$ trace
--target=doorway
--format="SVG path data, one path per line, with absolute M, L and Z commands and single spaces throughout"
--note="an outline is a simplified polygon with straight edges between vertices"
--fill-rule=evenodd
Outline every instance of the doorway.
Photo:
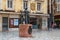
M 8 31 L 8 17 L 3 17 L 2 20 L 2 31 Z
M 34 29 L 38 29 L 37 20 L 37 18 L 30 18 L 30 24 L 32 24 L 32 28 Z
M 42 27 L 42 18 L 38 18 L 37 25 L 38 23 L 38 29 L 41 29 Z

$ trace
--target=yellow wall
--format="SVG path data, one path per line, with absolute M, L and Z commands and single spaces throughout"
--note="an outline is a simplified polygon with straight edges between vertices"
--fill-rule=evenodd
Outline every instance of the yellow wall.
M 14 7 L 15 11 L 20 11 L 22 8 L 22 0 L 15 0 L 14 3 Z
M 36 2 L 34 0 L 30 0 L 29 3 L 30 8 L 28 9 L 32 12 L 35 12 L 36 10 Z M 31 6 L 31 4 L 32 4 L 32 5 Z
M 13 7 L 14 5 L 13 9 L 16 11 L 20 11 L 20 10 L 22 6 L 21 7 L 22 3 L 22 0 L 14 0 L 13 3 Z M 8 10 L 6 6 L 7 5 L 6 1 L 8 0 L 2 0 L 2 9 L 4 10 Z
M 47 0 L 43 0 L 45 1 L 42 3 L 42 9 L 41 9 L 43 13 L 45 13 L 46 15 L 47 11 L 48 6 L 47 8 L 48 4 Z
M 48 0 L 42 0 L 44 1 L 39 3 L 41 3 L 41 11 L 40 12 L 47 14 L 47 6 L 48 2 L 47 4 Z M 33 12 L 37 12 L 37 6 L 36 8 L 37 3 L 36 5 L 37 2 L 33 0 L 32 0 L 28 3 L 34 3 L 35 5 L 35 10 L 33 10 Z M 31 8 L 30 11 L 32 12 Z M 32 6 L 31 5 L 31 7 L 32 7 Z
M 21 0 L 14 0 L 13 3 L 13 7 L 14 5 L 13 9 L 17 12 L 24 9 L 22 8 L 23 6 L 23 1 Z M 46 14 L 47 12 L 47 0 L 44 0 L 44 2 L 41 2 L 41 12 Z M 29 9 L 28 7 L 28 10 L 32 12 L 32 10 L 30 8 L 31 7 L 30 4 L 33 3 L 35 4 L 35 10 L 34 8 L 33 12 L 36 12 L 36 1 L 32 0 L 29 0 L 28 5 Z M 6 0 L 2 0 L 2 9 L 4 10 L 8 9 L 6 7 Z
M 6 0 L 2 0 L 2 9 L 5 10 L 6 8 Z

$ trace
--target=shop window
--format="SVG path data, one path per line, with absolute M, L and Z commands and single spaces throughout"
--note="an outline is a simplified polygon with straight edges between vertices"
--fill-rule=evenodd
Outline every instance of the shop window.
M 30 18 L 30 24 L 35 25 L 37 24 L 37 19 L 35 18 Z
M 18 26 L 18 19 L 14 19 L 14 26 Z
M 13 28 L 18 28 L 19 26 L 19 20 L 20 19 L 16 18 L 17 19 L 11 18 L 9 22 L 10 24 L 9 23 L 10 26 L 8 27 Z
M 11 21 L 11 25 L 13 25 L 14 24 L 12 19 Z

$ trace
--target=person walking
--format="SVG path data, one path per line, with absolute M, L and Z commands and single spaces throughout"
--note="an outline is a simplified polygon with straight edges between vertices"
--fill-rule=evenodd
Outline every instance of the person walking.
M 51 22 L 51 29 L 52 31 L 54 27 L 54 23 L 52 22 Z

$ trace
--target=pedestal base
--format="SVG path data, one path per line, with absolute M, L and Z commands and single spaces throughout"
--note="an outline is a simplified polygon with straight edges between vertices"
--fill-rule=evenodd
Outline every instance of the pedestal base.
M 22 37 L 32 37 L 32 25 L 30 24 L 20 24 L 19 27 L 19 36 Z

